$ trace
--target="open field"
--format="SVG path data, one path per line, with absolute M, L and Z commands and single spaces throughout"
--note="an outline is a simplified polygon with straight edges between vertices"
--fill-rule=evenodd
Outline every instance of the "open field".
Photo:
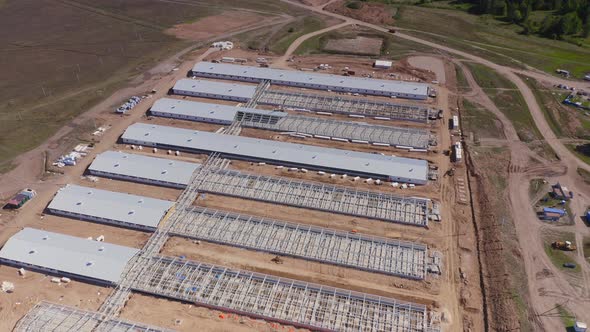
M 424 8 L 416 6 L 403 6 L 398 9 L 395 25 L 407 29 L 409 33 L 421 38 L 441 43 L 485 58 L 497 63 L 518 67 L 524 63 L 552 74 L 559 68 L 570 70 L 578 79 L 590 70 L 590 65 L 586 60 L 590 55 L 590 49 L 563 42 L 532 36 L 525 36 L 518 33 L 519 29 L 512 25 L 507 25 L 493 18 L 485 16 L 474 16 L 462 11 L 430 8 Z
M 575 244 L 575 236 L 572 232 L 552 230 L 547 229 L 542 232 L 544 242 L 544 246 L 545 252 L 550 259 L 553 264 L 559 269 L 564 271 L 568 273 L 580 273 L 581 269 L 579 265 L 580 263 L 575 258 L 575 252 L 570 252 L 564 251 L 557 249 L 553 249 L 550 244 L 555 241 L 570 241 Z M 562 266 L 566 263 L 572 263 L 572 262 L 576 264 L 576 267 L 572 269 Z
M 29 1 L 8 1 L 0 9 L 0 18 L 12 30 L 0 35 L 0 44 L 4 45 L 0 57 L 0 68 L 4 74 L 0 87 L 0 96 L 4 102 L 0 104 L 0 171 L 10 168 L 9 161 L 17 155 L 38 145 L 75 117 L 126 84 L 136 85 L 141 81 L 169 71 L 172 67 L 158 68 L 152 73 L 145 72 L 153 65 L 191 45 L 188 41 L 176 38 L 168 29 L 177 24 L 196 22 L 200 19 L 213 15 L 229 19 L 222 14 L 229 8 L 236 8 L 234 1 L 208 1 L 199 3 L 138 1 L 132 4 L 118 1 L 64 1 L 54 3 Z M 302 11 L 280 2 L 267 0 L 259 1 L 240 1 L 239 7 L 253 17 L 259 14 L 258 22 L 287 13 L 301 15 Z M 33 30 L 28 19 L 31 13 L 43 13 L 44 20 L 37 20 Z M 95 123 L 71 125 L 85 131 Z M 246 20 L 231 27 L 237 30 L 252 21 Z M 111 105 L 113 108 L 126 98 L 122 97 Z M 139 81 L 131 79 L 143 73 Z
M 541 136 L 536 126 L 524 100 L 520 93 L 512 83 L 494 71 L 482 65 L 471 63 L 466 63 L 478 84 L 486 93 L 494 103 L 511 121 L 516 129 L 520 139 L 526 142 L 539 139 Z
M 344 49 L 331 49 L 329 45 L 340 39 L 353 39 L 361 37 L 375 39 L 382 39 L 382 44 L 378 55 L 382 57 L 398 60 L 414 53 L 429 52 L 433 50 L 426 46 L 403 39 L 390 34 L 383 33 L 361 27 L 345 27 L 345 28 L 315 36 L 307 40 L 297 49 L 296 54 L 303 55 L 328 53 L 358 55 L 362 55 L 363 51 Z

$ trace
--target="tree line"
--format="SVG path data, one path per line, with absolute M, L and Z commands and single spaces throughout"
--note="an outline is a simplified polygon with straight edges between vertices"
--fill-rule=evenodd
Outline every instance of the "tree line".
M 507 20 L 522 26 L 525 34 L 537 33 L 543 36 L 556 39 L 562 38 L 564 36 L 573 36 L 588 37 L 590 33 L 590 0 L 468 0 L 464 1 L 474 5 L 473 10 L 479 14 L 490 14 L 501 17 Z M 537 22 L 530 19 L 530 16 L 533 11 L 552 11 L 553 13 L 546 16 L 541 22 Z

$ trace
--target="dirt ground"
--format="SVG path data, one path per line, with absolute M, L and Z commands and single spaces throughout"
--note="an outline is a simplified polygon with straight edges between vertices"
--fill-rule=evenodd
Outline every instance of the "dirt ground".
M 0 331 L 11 331 L 16 323 L 31 309 L 42 300 L 46 300 L 54 303 L 66 305 L 88 310 L 97 310 L 111 291 L 111 289 L 80 282 L 74 280 L 69 283 L 60 285 L 50 282 L 51 277 L 43 274 L 27 271 L 24 277 L 19 276 L 18 269 L 16 268 L 0 265 L 0 281 L 7 281 L 13 283 L 15 287 L 14 292 L 9 294 L 2 293 L 0 297 Z
M 218 35 L 236 30 L 245 26 L 249 26 L 264 20 L 264 16 L 255 12 L 243 11 L 227 10 L 218 15 L 207 16 L 193 23 L 185 23 L 176 25 L 169 29 L 165 30 L 165 33 L 175 36 L 176 38 L 197 41 L 205 40 Z
M 323 49 L 330 52 L 339 52 L 351 54 L 368 55 L 379 55 L 381 51 L 383 40 L 378 38 L 372 38 L 359 36 L 353 39 L 330 39 L 326 44 Z
M 133 294 L 121 313 L 121 317 L 128 320 L 136 320 L 141 317 L 142 322 L 156 326 L 172 329 L 181 332 L 203 331 L 220 332 L 234 331 L 239 332 L 252 332 L 256 331 L 265 332 L 285 331 L 294 332 L 302 332 L 308 330 L 292 328 L 293 327 L 265 321 L 252 319 L 248 317 L 219 311 L 196 306 L 192 304 L 182 303 L 161 298 L 139 294 Z
M 169 256 L 185 256 L 190 259 L 205 263 L 214 264 L 281 277 L 320 284 L 383 296 L 397 298 L 401 300 L 415 302 L 427 305 L 433 305 L 429 293 L 437 293 L 438 280 L 418 281 L 407 280 L 376 273 L 371 273 L 359 270 L 314 262 L 290 257 L 281 257 L 283 264 L 278 264 L 271 261 L 276 255 L 219 245 L 202 241 L 197 245 L 190 240 L 179 238 L 172 238 L 166 244 L 162 254 Z
M 381 3 L 371 2 L 360 2 L 361 5 L 359 9 L 355 9 L 347 8 L 346 5 L 348 1 L 341 0 L 332 2 L 324 8 L 328 11 L 336 13 L 356 19 L 367 22 L 380 25 L 392 25 L 394 21 L 393 17 L 395 12 L 392 8 Z

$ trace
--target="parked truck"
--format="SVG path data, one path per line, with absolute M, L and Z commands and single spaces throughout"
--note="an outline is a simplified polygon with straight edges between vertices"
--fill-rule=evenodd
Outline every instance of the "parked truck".
M 576 245 L 573 244 L 569 241 L 556 241 L 552 243 L 552 247 L 553 249 L 557 249 L 565 251 L 574 251 L 577 249 Z

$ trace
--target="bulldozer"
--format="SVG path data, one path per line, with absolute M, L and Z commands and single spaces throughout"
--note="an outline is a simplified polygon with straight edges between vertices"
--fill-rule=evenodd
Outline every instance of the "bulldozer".
M 553 249 L 557 249 L 565 251 L 574 251 L 577 249 L 576 245 L 574 245 L 569 241 L 556 241 L 552 243 L 552 247 Z

